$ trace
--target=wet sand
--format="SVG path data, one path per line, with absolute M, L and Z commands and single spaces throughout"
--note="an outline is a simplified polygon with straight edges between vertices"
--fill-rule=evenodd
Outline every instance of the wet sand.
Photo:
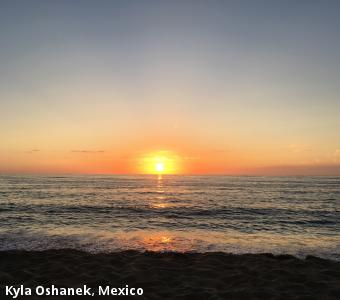
M 143 288 L 143 296 L 125 296 L 119 299 L 190 299 L 196 300 L 203 299 L 301 299 L 307 300 L 318 299 L 340 299 L 340 262 L 336 262 L 313 257 L 308 257 L 302 260 L 291 256 L 274 256 L 270 254 L 256 254 L 236 255 L 221 253 L 205 253 L 201 254 L 189 253 L 165 253 L 128 251 L 108 254 L 93 254 L 72 250 L 50 250 L 39 252 L 13 251 L 0 252 L 0 273 L 1 299 L 12 299 L 8 296 L 4 296 L 6 285 L 22 286 L 35 288 L 37 285 L 63 287 L 80 287 L 84 285 L 90 286 L 95 293 L 95 297 L 87 297 L 91 299 L 97 298 L 98 286 L 125 287 Z M 41 296 L 24 299 L 77 299 L 80 297 L 59 296 L 47 297 Z M 112 296 L 103 296 L 102 299 L 112 299 Z

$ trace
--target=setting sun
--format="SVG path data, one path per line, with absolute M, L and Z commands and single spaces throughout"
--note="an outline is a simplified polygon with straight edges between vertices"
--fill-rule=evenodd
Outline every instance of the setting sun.
M 144 155 L 141 159 L 140 164 L 141 172 L 145 174 L 176 174 L 180 172 L 180 157 L 177 155 L 169 151 L 159 151 Z
M 156 163 L 155 168 L 157 172 L 161 173 L 165 170 L 164 163 L 162 162 L 158 162 L 160 163 Z

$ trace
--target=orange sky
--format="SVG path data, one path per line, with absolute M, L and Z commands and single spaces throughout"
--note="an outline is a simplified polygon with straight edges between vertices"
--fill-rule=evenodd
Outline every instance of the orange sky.
M 148 138 L 143 142 L 123 145 L 123 142 L 115 148 L 105 147 L 72 148 L 65 150 L 61 147 L 56 150 L 46 146 L 39 149 L 21 150 L 13 150 L 3 153 L 0 159 L 1 171 L 5 173 L 73 173 L 122 174 L 157 173 L 155 165 L 160 161 L 166 166 L 163 173 L 178 174 L 212 174 L 245 175 L 249 174 L 260 175 L 339 175 L 339 168 L 337 163 L 338 153 L 329 156 L 329 162 L 323 162 L 313 161 L 313 154 L 310 150 L 291 145 L 281 149 L 276 149 L 267 145 L 263 148 L 259 147 L 247 151 L 241 147 L 231 145 L 224 148 L 218 148 L 219 144 L 212 141 L 205 143 L 187 139 L 181 139 L 177 142 L 173 136 L 173 140 L 160 143 L 163 147 L 157 147 L 158 143 L 153 144 Z

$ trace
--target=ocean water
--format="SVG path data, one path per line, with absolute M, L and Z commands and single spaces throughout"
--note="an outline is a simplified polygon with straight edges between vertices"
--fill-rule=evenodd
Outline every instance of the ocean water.
M 200 252 L 219 251 L 237 253 L 257 253 L 268 252 L 276 254 L 291 254 L 301 257 L 309 254 L 333 259 L 340 260 L 340 177 L 246 177 L 212 176 L 74 176 L 2 176 L 0 178 L 0 250 L 17 249 L 35 250 L 71 248 L 94 252 L 110 252 L 130 249 L 160 251 L 193 251 Z

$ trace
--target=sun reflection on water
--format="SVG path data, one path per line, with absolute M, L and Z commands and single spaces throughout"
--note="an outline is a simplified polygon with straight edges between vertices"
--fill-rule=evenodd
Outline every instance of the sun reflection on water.
M 158 209 L 162 209 L 166 208 L 170 206 L 169 204 L 164 201 L 166 201 L 166 197 L 162 195 L 163 194 L 165 194 L 165 190 L 163 184 L 163 179 L 162 174 L 160 174 L 157 176 L 156 193 L 161 194 L 155 197 L 156 199 L 155 203 L 151 203 L 150 206 L 152 208 Z
M 163 209 L 169 207 L 169 205 L 165 203 L 157 203 L 155 204 L 154 204 L 149 205 L 153 208 L 159 209 Z

